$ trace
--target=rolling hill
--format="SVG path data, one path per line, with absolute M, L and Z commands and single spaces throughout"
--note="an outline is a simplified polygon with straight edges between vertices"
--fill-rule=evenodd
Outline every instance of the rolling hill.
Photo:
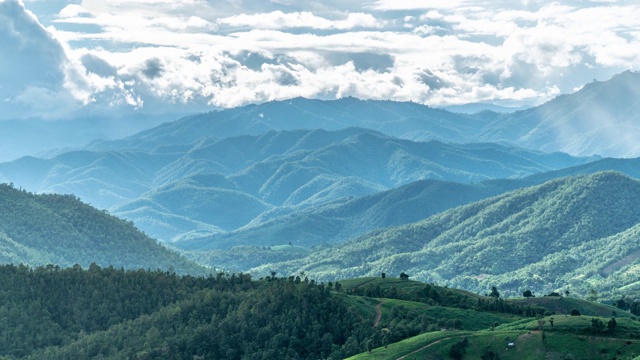
M 635 178 L 640 178 L 640 158 L 630 159 L 616 159 L 608 158 L 576 166 L 532 175 L 524 178 L 487 180 L 479 183 L 467 184 L 435 180 L 422 180 L 385 191 L 352 199 L 340 200 L 290 213 L 280 214 L 267 212 L 237 230 L 176 242 L 175 246 L 187 250 L 186 255 L 204 263 L 238 271 L 244 271 L 271 262 L 280 262 L 306 256 L 305 252 L 286 252 L 274 250 L 272 245 L 289 243 L 309 249 L 321 244 L 325 246 L 346 241 L 377 229 L 412 223 L 452 208 L 511 191 L 539 184 L 563 177 L 595 173 L 601 171 L 614 170 Z
M 51 264 L 67 267 L 77 264 L 86 268 L 93 263 L 103 266 L 123 267 L 129 269 L 173 269 L 179 273 L 205 274 L 206 270 L 159 244 L 139 231 L 129 222 L 121 220 L 81 202 L 75 197 L 67 195 L 37 195 L 5 185 L 0 185 L 0 263 L 22 264 L 36 266 Z
M 317 251 L 303 259 L 277 264 L 270 264 L 254 269 L 259 272 L 268 269 L 286 273 L 305 272 L 321 278 L 339 278 L 365 275 L 374 276 L 383 272 L 395 274 L 403 271 L 418 279 L 480 292 L 495 284 L 507 294 L 520 294 L 527 288 L 540 292 L 567 289 L 584 295 L 590 287 L 611 298 L 619 292 L 632 292 L 639 284 L 633 275 L 638 270 L 640 249 L 637 241 L 640 231 L 640 182 L 617 172 L 599 172 L 594 174 L 558 179 L 536 186 L 518 190 L 449 210 L 413 224 L 375 231 L 338 246 Z

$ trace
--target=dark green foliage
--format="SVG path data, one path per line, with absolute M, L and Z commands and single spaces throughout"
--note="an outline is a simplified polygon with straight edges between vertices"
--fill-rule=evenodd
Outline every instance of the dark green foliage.
M 617 325 L 617 322 L 615 318 L 611 318 L 607 323 L 607 328 L 609 333 L 614 333 L 616 329 Z
M 252 281 L 249 275 L 224 275 L 202 277 L 180 276 L 169 272 L 127 271 L 93 265 L 87 271 L 77 267 L 62 269 L 54 266 L 32 269 L 25 266 L 0 266 L 0 320 L 0 356 L 35 359 L 138 358 L 192 359 L 200 357 L 208 359 L 313 359 L 328 358 L 339 359 L 364 351 L 366 346 L 379 347 L 386 341 L 379 330 L 372 328 L 369 317 L 363 317 L 356 309 L 348 307 L 341 297 L 333 295 L 327 286 L 291 277 L 287 279 L 274 277 L 262 282 Z M 404 333 L 409 319 L 399 312 L 398 325 L 388 325 L 396 340 L 424 331 Z
M 482 354 L 481 359 L 484 360 L 499 360 L 500 358 L 498 354 L 493 351 L 489 349 L 484 353 Z
M 534 296 L 530 290 L 525 290 L 523 293 L 523 297 L 528 298 L 534 297 Z
M 601 319 L 597 318 L 592 318 L 591 323 L 591 329 L 590 327 L 591 332 L 597 335 L 597 334 L 601 334 L 604 330 L 605 329 L 605 325 L 603 321 Z
M 570 315 L 573 316 L 579 316 L 581 315 L 580 311 L 579 311 L 576 309 L 572 309 Z
M 635 315 L 640 315 L 640 302 L 636 301 L 637 302 L 633 302 L 630 306 L 630 312 Z
M 498 298 L 500 297 L 500 294 L 495 286 L 492 286 L 491 291 L 488 295 L 489 297 Z
M 157 271 L 149 272 L 141 270 L 131 271 L 109 267 L 105 269 L 93 264 L 83 271 L 79 265 L 65 269 L 51 265 L 32 269 L 26 266 L 4 265 L 0 267 L 0 332 L 0 355 L 23 357 L 36 349 L 67 344 L 78 338 L 79 333 L 90 333 L 103 330 L 127 320 L 133 320 L 145 314 L 151 314 L 170 304 L 188 297 L 201 290 L 227 286 L 228 280 L 223 277 L 198 278 L 189 276 L 181 277 L 173 273 Z
M 468 344 L 468 339 L 465 337 L 463 340 L 452 345 L 450 349 L 449 354 L 450 358 L 457 360 L 461 360 L 464 356 L 466 353 L 467 348 Z

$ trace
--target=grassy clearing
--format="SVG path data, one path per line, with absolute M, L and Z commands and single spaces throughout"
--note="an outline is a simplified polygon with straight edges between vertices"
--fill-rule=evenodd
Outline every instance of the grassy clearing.
M 636 340 L 601 336 L 584 336 L 575 334 L 559 332 L 543 332 L 535 330 L 533 331 L 499 331 L 461 332 L 439 332 L 423 334 L 389 346 L 385 348 L 374 349 L 371 353 L 360 354 L 351 358 L 353 360 L 365 359 L 384 360 L 394 360 L 405 356 L 403 360 L 450 359 L 449 352 L 454 344 L 461 341 L 466 337 L 468 342 L 464 359 L 478 359 L 491 353 L 495 354 L 502 360 L 560 360 L 583 359 L 635 359 L 640 353 L 640 342 Z M 516 347 L 508 346 L 512 341 Z
M 412 352 L 418 350 L 427 345 L 450 338 L 460 338 L 472 334 L 469 332 L 451 331 L 439 331 L 437 332 L 425 333 L 390 345 L 386 348 L 383 347 L 375 349 L 369 353 L 364 353 L 348 358 L 351 360 L 377 360 L 396 359 Z

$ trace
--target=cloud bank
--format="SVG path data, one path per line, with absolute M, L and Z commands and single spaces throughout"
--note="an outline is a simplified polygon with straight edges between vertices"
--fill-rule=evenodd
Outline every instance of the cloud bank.
M 51 116 L 60 117 L 103 112 L 134 112 L 201 111 L 301 96 L 313 98 L 333 99 L 347 96 L 417 102 L 436 106 L 480 102 L 520 105 L 540 103 L 560 93 L 570 92 L 595 78 L 605 80 L 619 72 L 640 67 L 640 18 L 640 6 L 631 1 L 572 1 L 560 3 L 541 0 L 519 1 L 438 1 L 428 0 L 328 1 L 324 2 L 275 0 L 248 5 L 234 0 L 207 1 L 203 0 L 116 0 L 40 1 L 0 0 L 0 45 L 4 50 L 0 59 L 0 105 L 5 117 Z

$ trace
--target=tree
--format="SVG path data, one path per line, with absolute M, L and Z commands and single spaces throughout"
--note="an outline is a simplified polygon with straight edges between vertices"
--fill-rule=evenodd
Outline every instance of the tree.
M 624 310 L 629 310 L 630 306 L 625 300 L 626 299 L 622 298 L 618 300 L 613 304 L 618 308 Z
M 383 272 L 382 271 L 381 276 L 384 280 L 386 278 L 386 274 L 387 273 Z
M 409 275 L 403 272 L 402 272 L 399 277 L 400 277 L 401 280 L 407 280 L 409 279 Z
M 534 296 L 530 290 L 525 290 L 523 293 L 523 297 L 528 298 L 534 297 Z
M 580 310 L 574 309 L 572 309 L 570 315 L 573 316 L 579 316 L 582 314 L 578 311 Z
M 615 318 L 612 318 L 608 321 L 607 326 L 608 330 L 610 333 L 614 333 L 617 326 L 617 320 L 616 322 Z
M 591 323 L 591 330 L 594 334 L 598 334 L 602 332 L 603 331 L 605 327 L 604 323 L 600 319 L 596 318 L 592 318 Z
M 596 291 L 593 287 L 591 287 L 588 293 L 586 300 L 593 302 L 597 302 L 598 298 L 598 295 Z
M 495 286 L 492 286 L 491 293 L 490 292 L 489 297 L 499 298 L 500 296 L 500 294 Z
M 630 305 L 630 312 L 635 315 L 640 315 L 640 302 L 635 302 Z
M 564 292 L 566 297 L 569 297 L 570 293 L 570 291 L 569 290 L 565 290 L 565 292 Z
M 463 359 L 463 358 L 466 353 L 466 349 L 468 345 L 468 340 L 466 337 L 460 342 L 458 342 L 452 345 L 449 352 L 449 356 L 453 359 L 458 360 Z

